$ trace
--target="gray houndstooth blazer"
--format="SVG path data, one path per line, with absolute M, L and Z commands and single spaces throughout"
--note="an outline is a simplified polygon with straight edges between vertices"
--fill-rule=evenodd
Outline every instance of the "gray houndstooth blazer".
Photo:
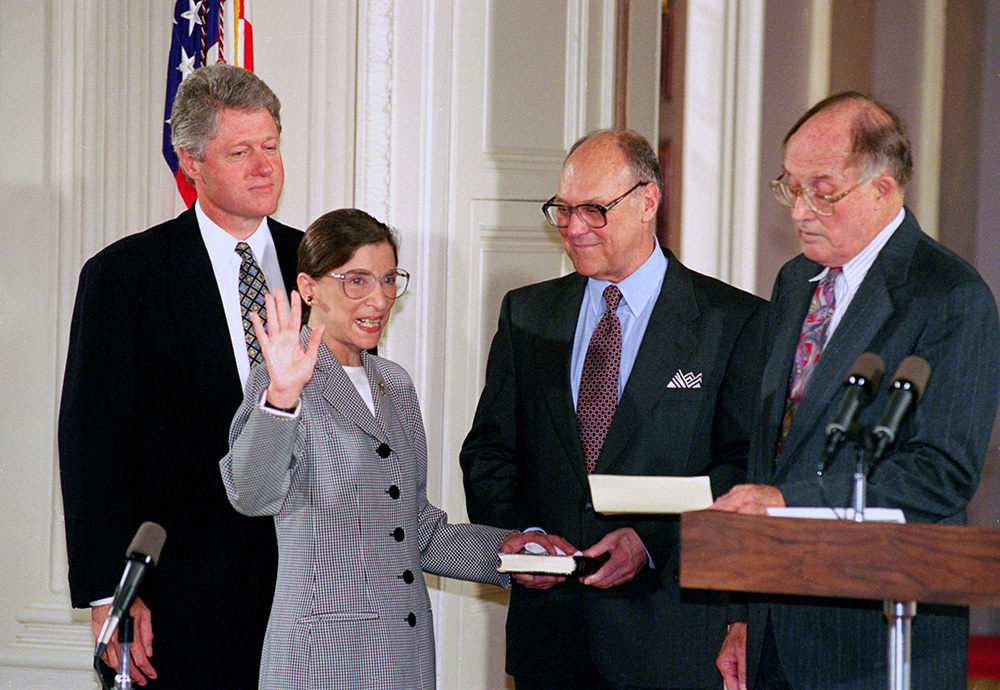
M 432 618 L 423 572 L 505 586 L 508 580 L 496 572 L 498 547 L 508 531 L 483 526 L 448 523 L 446 514 L 429 503 L 426 496 L 426 439 L 415 389 L 407 373 L 397 364 L 362 351 L 362 361 L 372 390 L 376 413 L 373 417 L 339 363 L 325 346 L 321 346 L 313 378 L 303 391 L 298 418 L 278 416 L 262 410 L 259 403 L 268 383 L 266 367 L 254 367 L 230 433 L 230 451 L 220 464 L 229 499 L 242 514 L 274 515 L 279 545 L 279 575 L 261 663 L 260 688 L 280 690 L 435 688 L 435 669 Z M 303 344 L 307 343 L 309 328 L 303 328 Z

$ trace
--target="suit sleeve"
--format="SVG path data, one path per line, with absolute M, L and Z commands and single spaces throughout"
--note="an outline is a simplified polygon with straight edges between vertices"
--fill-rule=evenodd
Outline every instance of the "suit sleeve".
M 230 502 L 237 511 L 248 516 L 278 515 L 290 490 L 296 465 L 294 451 L 301 418 L 309 412 L 303 405 L 299 417 L 273 415 L 261 409 L 260 401 L 269 381 L 265 366 L 252 368 L 243 402 L 235 415 L 230 431 L 230 450 L 219 463 L 223 481 Z
M 104 254 L 89 260 L 81 272 L 71 325 L 69 347 L 59 414 L 59 458 L 69 564 L 69 580 L 73 607 L 87 607 L 91 601 L 112 596 L 120 576 L 127 547 L 140 522 L 134 508 L 146 489 L 135 482 L 142 459 L 136 457 L 135 433 L 136 337 L 132 313 L 129 268 Z
M 754 403 L 759 397 L 765 352 L 765 329 L 768 306 L 766 302 L 755 299 L 731 352 L 721 381 L 713 423 L 712 445 L 713 464 L 709 474 L 714 497 L 719 497 L 735 485 L 746 481 L 749 447 L 755 418 Z
M 903 508 L 909 521 L 934 522 L 964 522 L 964 512 L 977 487 L 995 416 L 1000 385 L 1000 328 L 994 299 L 987 286 L 979 280 L 958 285 L 940 299 L 927 305 L 928 320 L 911 353 L 924 358 L 931 365 L 931 375 L 924 394 L 897 434 L 895 446 L 872 471 L 869 486 L 869 504 Z
M 464 441 L 460 456 L 468 512 L 471 520 L 494 526 L 521 530 L 538 525 L 525 504 L 522 494 L 522 470 L 517 452 L 517 426 L 516 403 L 517 375 L 512 335 L 510 294 L 502 302 L 498 330 L 493 340 L 487 362 L 485 384 L 474 418 L 471 430 Z
M 502 586 L 509 585 L 509 576 L 498 574 L 497 569 L 499 546 L 509 532 L 484 525 L 449 523 L 447 513 L 430 503 L 426 495 L 427 473 L 427 452 L 426 437 L 418 400 L 411 381 L 407 380 L 401 394 L 404 423 L 415 453 L 419 548 L 421 568 L 426 572 L 446 577 Z

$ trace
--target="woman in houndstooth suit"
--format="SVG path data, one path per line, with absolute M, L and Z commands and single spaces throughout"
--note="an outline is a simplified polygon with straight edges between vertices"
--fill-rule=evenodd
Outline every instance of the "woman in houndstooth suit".
M 299 249 L 298 293 L 292 292 L 291 307 L 267 295 L 268 333 L 253 313 L 254 327 L 268 366 L 253 369 L 230 433 L 230 452 L 220 463 L 230 502 L 244 515 L 274 515 L 280 552 L 278 578 L 261 664 L 260 687 L 270 689 L 346 690 L 435 687 L 432 617 L 423 572 L 498 585 L 508 584 L 496 570 L 498 550 L 517 551 L 527 539 L 524 535 L 479 525 L 449 524 L 445 513 L 429 503 L 426 496 L 426 440 L 413 382 L 400 366 L 367 352 L 376 346 L 396 298 L 405 290 L 409 275 L 397 267 L 397 242 L 389 227 L 356 208 L 326 213 L 309 227 Z M 300 293 L 307 306 L 308 326 L 301 327 Z

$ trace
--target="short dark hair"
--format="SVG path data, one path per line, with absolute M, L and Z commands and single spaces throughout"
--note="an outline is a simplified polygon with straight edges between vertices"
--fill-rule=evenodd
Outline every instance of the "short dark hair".
M 636 177 L 637 182 L 654 182 L 662 191 L 662 176 L 657 156 L 649 142 L 641 135 L 633 130 L 623 129 L 604 129 L 591 132 L 578 139 L 569 150 L 565 160 L 568 160 L 577 149 L 595 137 L 610 134 L 614 137 L 630 169 Z
M 206 145 L 217 133 L 220 113 L 227 108 L 253 112 L 264 108 L 271 114 L 279 135 L 281 131 L 280 112 L 280 101 L 267 85 L 254 73 L 242 68 L 223 63 L 200 67 L 184 79 L 177 90 L 170 117 L 171 144 L 178 155 L 180 147 L 197 160 L 203 160 Z
M 320 278 L 348 262 L 361 246 L 388 242 L 398 263 L 398 240 L 395 232 L 386 224 L 379 221 L 367 213 L 356 208 L 347 208 L 328 212 L 319 217 L 308 227 L 298 248 L 298 273 L 304 273 L 314 278 Z
M 811 108 L 793 125 L 782 142 L 785 147 L 789 140 L 805 122 L 820 112 L 842 105 L 854 106 L 856 111 L 852 125 L 852 164 L 858 165 L 871 174 L 885 171 L 892 175 L 901 189 L 905 188 L 912 176 L 913 168 L 911 145 L 903 123 L 897 114 L 870 96 L 854 91 L 845 91 L 826 97 Z

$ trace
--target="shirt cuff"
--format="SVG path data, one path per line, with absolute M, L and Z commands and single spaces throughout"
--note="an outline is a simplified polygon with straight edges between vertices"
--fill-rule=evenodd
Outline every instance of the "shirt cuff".
M 294 407 L 290 410 L 275 407 L 270 405 L 266 401 L 267 390 L 265 389 L 261 395 L 259 406 L 263 411 L 274 416 L 289 418 L 298 418 L 301 408 L 301 398 L 297 399 Z

